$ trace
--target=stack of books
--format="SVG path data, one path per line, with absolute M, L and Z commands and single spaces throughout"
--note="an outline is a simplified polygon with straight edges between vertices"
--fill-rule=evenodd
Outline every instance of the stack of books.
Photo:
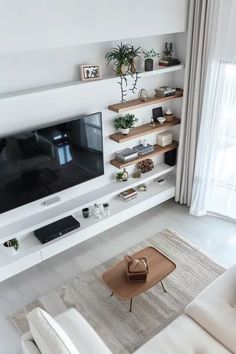
M 157 140 L 157 144 L 162 147 L 164 147 L 168 145 L 172 144 L 173 139 L 173 135 L 172 132 L 168 131 L 167 131 L 165 132 L 164 132 L 158 135 Z
M 171 58 L 167 59 L 162 59 L 159 61 L 159 65 L 162 66 L 168 66 L 179 65 L 180 63 L 180 61 L 176 58 Z
M 160 87 L 156 89 L 155 88 L 156 96 L 159 97 L 164 97 L 173 96 L 177 93 L 176 92 L 175 88 L 172 88 L 167 86 L 163 86 L 161 87 Z
M 136 197 L 137 197 L 137 191 L 133 188 L 131 188 L 125 191 L 120 193 L 119 196 L 122 200 L 127 201 L 132 199 Z
M 143 144 L 141 144 L 136 146 L 132 149 L 135 151 L 140 155 L 142 156 L 154 151 L 154 146 L 150 144 L 147 144 L 147 146 L 143 146 Z
M 138 153 L 132 149 L 128 148 L 127 148 L 125 149 L 124 149 L 120 151 L 115 154 L 117 159 L 123 162 L 126 162 L 131 161 L 137 158 L 138 157 Z

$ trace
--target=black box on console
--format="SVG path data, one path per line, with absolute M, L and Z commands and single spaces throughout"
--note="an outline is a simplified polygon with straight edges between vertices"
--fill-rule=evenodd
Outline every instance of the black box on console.
M 75 229 L 80 227 L 80 223 L 73 217 L 72 216 L 68 216 L 50 224 L 43 227 L 34 231 L 34 234 L 41 243 L 43 244 L 63 235 Z

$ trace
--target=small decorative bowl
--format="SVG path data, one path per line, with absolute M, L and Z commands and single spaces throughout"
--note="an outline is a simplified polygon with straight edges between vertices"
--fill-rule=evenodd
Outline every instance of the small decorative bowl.
M 166 118 L 164 117 L 158 117 L 157 119 L 160 125 L 163 125 L 166 120 Z

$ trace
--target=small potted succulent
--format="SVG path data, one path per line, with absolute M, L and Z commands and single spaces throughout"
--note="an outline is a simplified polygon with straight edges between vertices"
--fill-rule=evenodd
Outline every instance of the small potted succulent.
M 153 58 L 158 57 L 159 57 L 159 53 L 158 53 L 153 49 L 149 50 L 151 51 L 143 51 L 145 62 L 145 71 L 151 71 L 153 70 L 153 66 L 154 62 L 153 63 Z
M 6 251 L 9 255 L 16 255 L 18 251 L 19 247 L 19 241 L 15 238 L 10 240 L 9 240 L 5 242 L 4 243 L 3 245 Z
M 130 130 L 138 120 L 135 116 L 134 114 L 128 114 L 130 113 L 126 114 L 126 115 L 115 118 L 114 122 L 114 126 L 117 130 L 121 130 L 120 131 L 123 135 L 127 135 L 128 134 Z
M 122 171 L 120 171 L 116 173 L 116 181 L 119 182 L 123 182 L 124 180 L 124 172 Z

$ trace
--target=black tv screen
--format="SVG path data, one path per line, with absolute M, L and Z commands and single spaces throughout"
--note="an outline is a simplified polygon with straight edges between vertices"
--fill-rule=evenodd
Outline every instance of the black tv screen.
M 103 151 L 102 118 L 101 113 L 95 113 L 95 114 L 73 118 L 68 121 L 35 130 L 27 131 L 13 134 L 10 136 L 0 138 L 0 213 L 2 213 L 31 202 L 50 195 L 100 176 L 104 174 Z

